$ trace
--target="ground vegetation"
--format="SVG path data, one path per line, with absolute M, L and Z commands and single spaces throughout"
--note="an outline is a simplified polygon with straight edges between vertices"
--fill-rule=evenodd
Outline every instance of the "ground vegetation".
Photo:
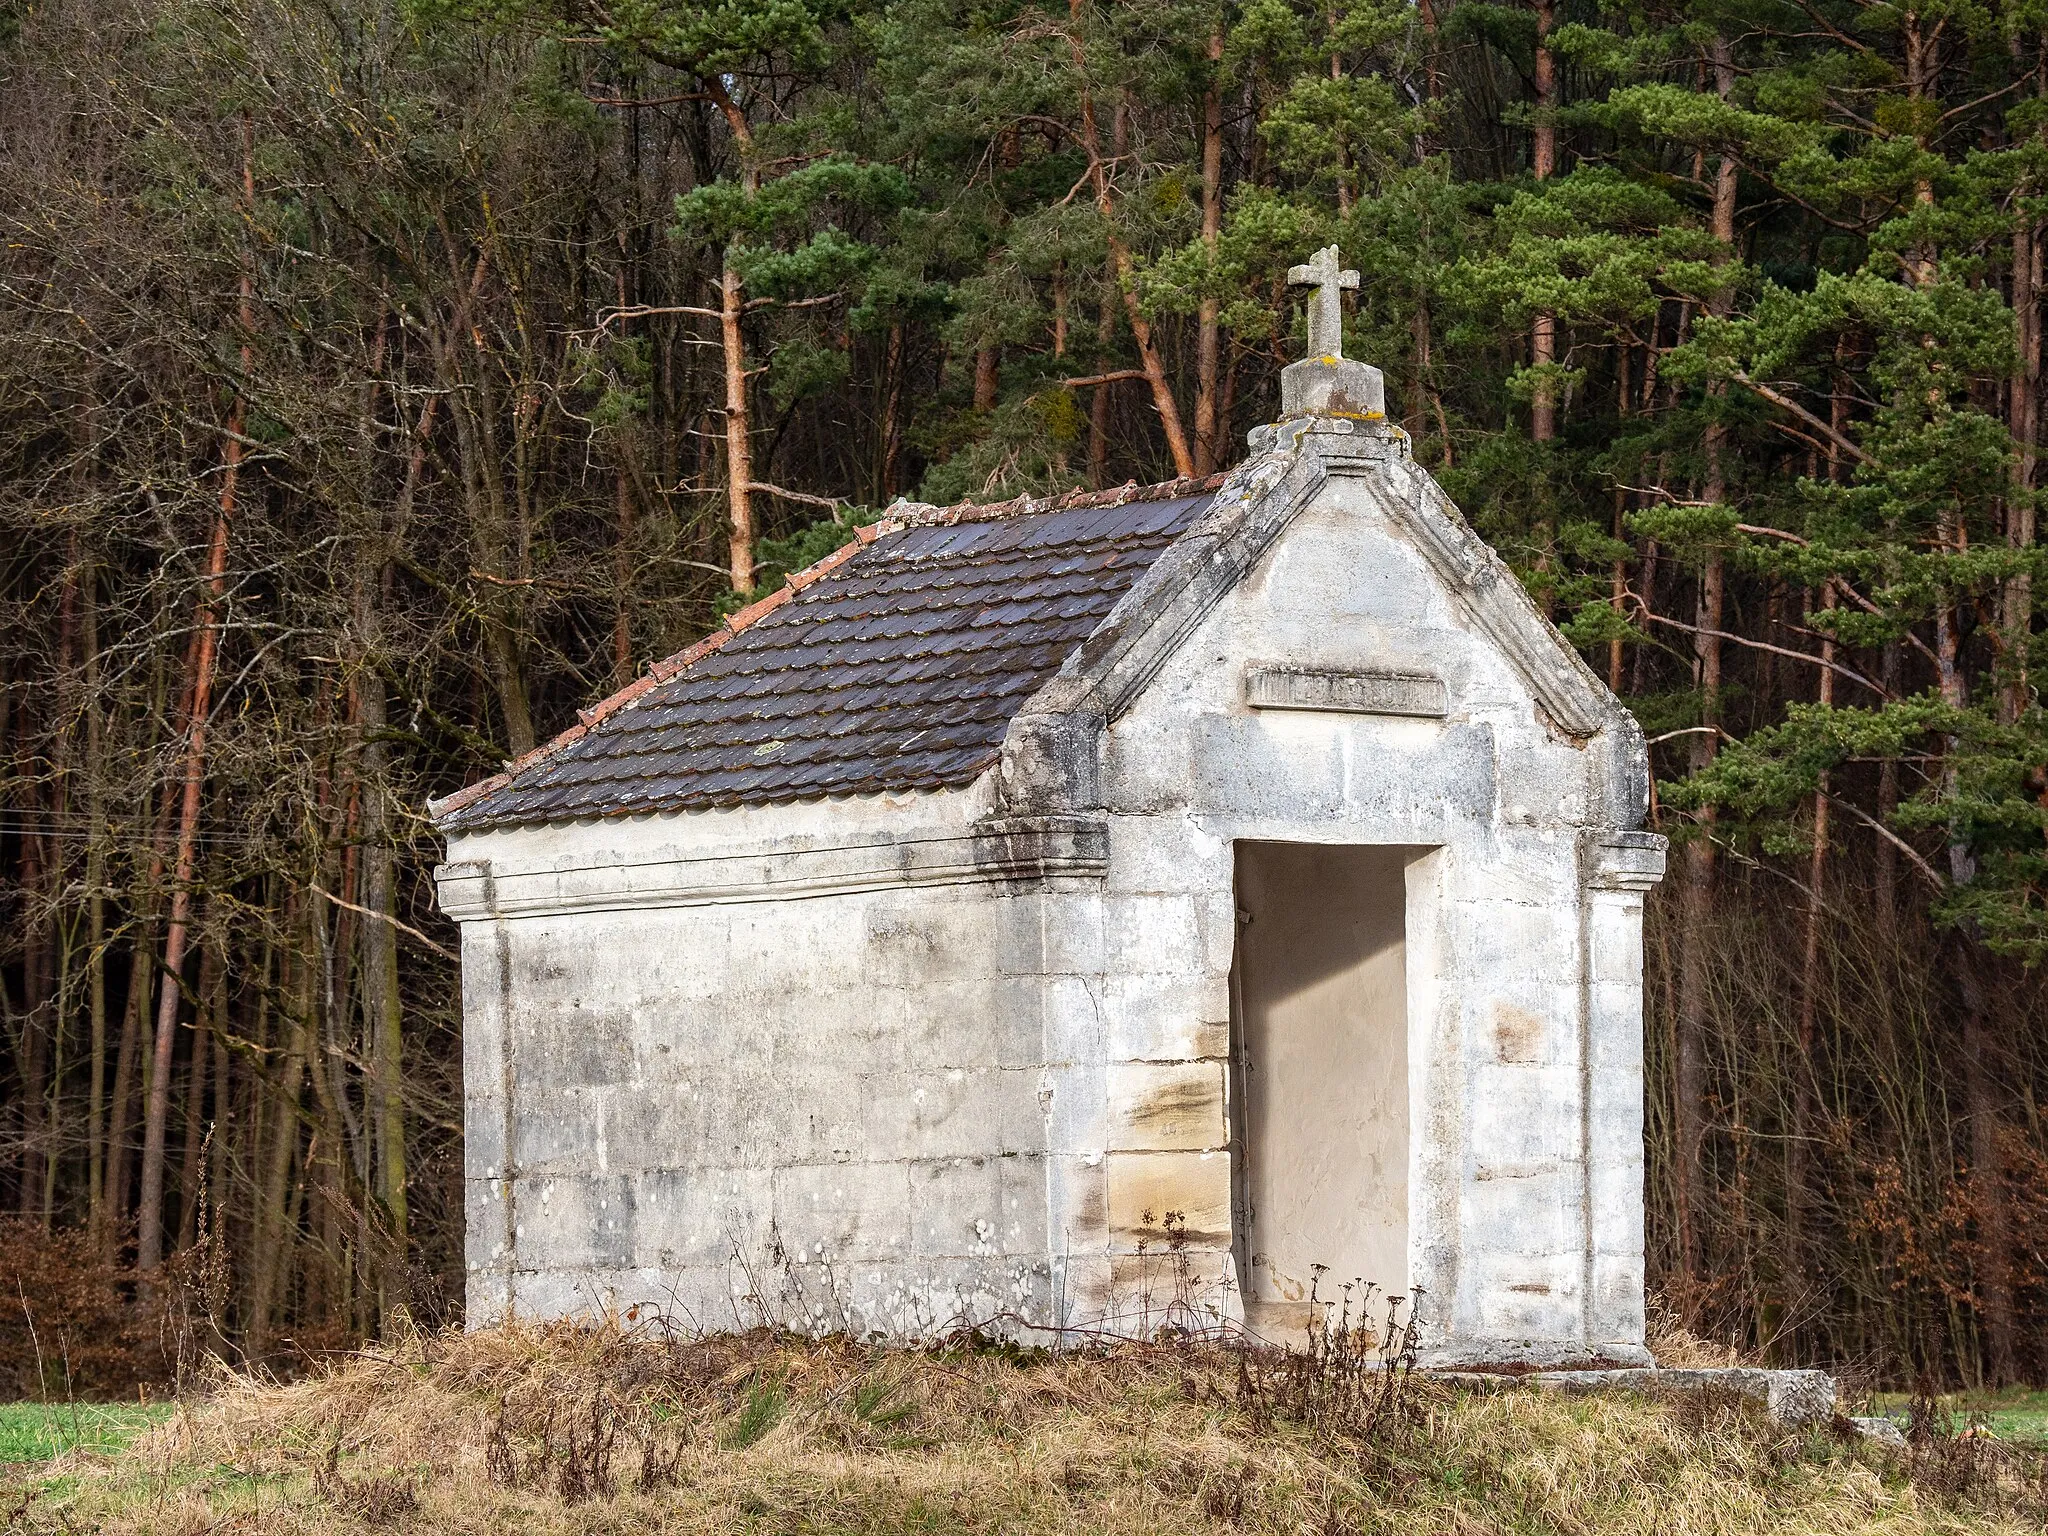
M 1527 1388 L 1481 1391 L 1394 1371 L 1356 1370 L 1345 1352 L 1289 1355 L 1188 1338 L 1041 1352 L 965 1334 L 934 1350 L 900 1351 L 762 1333 L 708 1341 L 667 1336 L 640 1325 L 494 1329 L 464 1336 L 398 1338 L 285 1386 L 227 1376 L 115 1455 L 87 1448 L 0 1475 L 0 1495 L 24 1532 L 160 1533 L 252 1528 L 311 1536 L 368 1530 L 590 1532 L 721 1531 L 1426 1532 L 1756 1533 L 1816 1531 L 1997 1536 L 2040 1528 L 2043 1457 L 1927 1418 L 1902 1450 L 1879 1448 L 1844 1423 L 1779 1426 L 1737 1396 L 1567 1397 Z M 1349 1388 L 1354 1376 L 1381 1378 L 1368 1392 Z

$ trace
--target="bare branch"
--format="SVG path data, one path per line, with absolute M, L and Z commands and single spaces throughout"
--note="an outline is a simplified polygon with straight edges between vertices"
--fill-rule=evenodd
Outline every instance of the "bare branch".
M 459 956 L 415 928 L 392 915 L 374 910 L 339 897 L 316 883 L 307 886 L 310 891 L 331 903 L 355 913 L 378 920 L 409 936 L 436 954 L 451 961 L 459 961 Z
M 764 492 L 789 501 L 823 507 L 837 514 L 838 510 L 848 504 L 845 497 L 823 497 L 807 493 L 792 491 L 770 483 L 758 481 L 748 481 L 749 490 Z
M 1686 632 L 1707 635 L 1750 648 L 1788 657 L 1828 669 L 1865 687 L 1882 699 L 1889 699 L 1890 695 L 1884 688 L 1854 670 L 1816 655 L 1751 639 L 1725 631 L 1697 627 L 1655 612 L 1637 598 L 1637 605 L 1647 620 Z
M 763 297 L 747 301 L 743 307 L 744 312 L 752 312 L 758 308 L 773 307 L 788 310 L 806 309 L 818 307 L 839 301 L 843 296 L 837 292 L 799 300 L 784 300 Z
M 1793 415 L 1861 463 L 1868 465 L 1876 463 L 1871 455 L 1828 423 L 1794 401 L 1775 387 L 1754 380 L 1739 370 L 1731 374 L 1732 378 L 1764 399 Z
M 1058 382 L 1065 388 L 1076 388 L 1089 387 L 1127 380 L 1149 378 L 1143 369 L 1121 369 L 1098 374 L 1064 379 Z
M 1831 793 L 1826 795 L 1827 800 L 1867 826 L 1905 855 L 1930 882 L 1937 892 L 1946 892 L 1950 883 L 1916 850 L 1895 832 L 1851 802 Z
M 660 315 L 685 315 L 716 320 L 722 318 L 719 311 L 697 306 L 679 305 L 666 306 L 637 305 L 608 308 L 599 312 L 597 329 L 603 333 L 617 320 Z

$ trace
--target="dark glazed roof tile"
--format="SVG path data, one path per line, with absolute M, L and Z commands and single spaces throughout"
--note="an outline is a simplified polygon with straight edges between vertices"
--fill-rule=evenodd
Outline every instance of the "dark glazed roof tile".
M 884 524 L 727 623 L 727 627 L 582 716 L 585 724 L 484 782 L 432 807 L 446 830 L 963 785 L 994 763 L 1010 718 L 1102 621 L 1162 552 L 1209 506 L 1220 478 L 1057 501 L 920 512 L 905 524 Z

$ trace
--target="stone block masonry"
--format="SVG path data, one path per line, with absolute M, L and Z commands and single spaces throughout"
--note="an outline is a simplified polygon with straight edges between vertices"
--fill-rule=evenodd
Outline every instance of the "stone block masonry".
M 974 1323 L 1019 1331 L 1151 1326 L 1174 1290 L 1219 1320 L 1240 1318 L 1328 1242 L 1333 1277 L 1418 1296 L 1428 1361 L 1642 1364 L 1641 896 L 1662 870 L 1662 841 L 1638 832 L 1647 783 L 1640 734 L 1377 419 L 1307 415 L 1268 430 L 1246 466 L 1119 535 L 1118 513 L 916 510 L 758 620 L 778 634 L 820 612 L 848 638 L 848 677 L 873 678 L 857 792 L 783 799 L 745 741 L 720 755 L 689 731 L 771 729 L 773 752 L 807 750 L 741 633 L 719 650 L 718 698 L 693 716 L 692 661 L 453 815 L 440 893 L 463 932 L 470 1321 L 658 1305 L 705 1328 L 783 1325 L 911 1339 Z M 916 676 L 987 709 L 1026 632 L 1088 569 L 1151 562 L 1008 698 L 984 755 L 933 753 L 904 717 L 915 782 L 890 784 L 888 678 Z M 1250 893 L 1246 850 L 1310 844 L 1366 885 Z M 676 749 L 676 809 L 606 808 L 589 784 L 677 739 Z M 970 609 L 947 607 L 953 549 L 1011 551 L 1000 624 L 986 562 Z M 804 684 L 804 699 L 832 697 L 833 651 L 809 639 Z M 1385 1032 L 1316 1057 L 1365 1007 Z M 1315 920 L 1320 948 L 1271 943 L 1275 926 Z M 1314 1092 L 1260 1096 L 1305 1061 Z M 933 533 L 1000 514 L 1014 533 Z M 892 644 L 932 652 L 878 672 Z M 923 583 L 887 563 L 936 560 Z M 691 784 L 740 784 L 715 804 Z

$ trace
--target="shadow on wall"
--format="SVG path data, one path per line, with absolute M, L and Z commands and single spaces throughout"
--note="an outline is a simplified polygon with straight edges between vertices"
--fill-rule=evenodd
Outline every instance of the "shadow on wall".
M 1238 939 L 1232 978 L 1232 1078 L 1235 1228 L 1247 1307 L 1307 1302 L 1320 1273 L 1380 1276 L 1396 1294 L 1408 1289 L 1409 1128 L 1407 962 L 1407 873 L 1428 848 L 1242 842 L 1236 848 Z

